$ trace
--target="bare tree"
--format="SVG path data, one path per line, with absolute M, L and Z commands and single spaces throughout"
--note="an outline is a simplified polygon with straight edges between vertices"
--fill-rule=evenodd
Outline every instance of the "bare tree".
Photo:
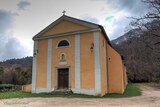
M 152 56 L 155 57 L 156 55 L 156 61 L 157 59 L 159 63 L 160 61 L 160 56 L 157 54 L 160 54 L 160 0 L 142 0 L 142 2 L 144 2 L 148 7 L 148 11 L 143 17 L 139 18 L 133 18 L 132 16 L 132 19 L 134 19 L 131 23 L 130 25 L 133 27 L 135 27 L 142 30 L 146 35 L 145 35 L 143 40 L 141 41 L 143 42 L 147 45 L 146 46 L 153 50 L 153 54 L 154 53 L 156 54 Z M 150 38 L 151 41 L 149 41 L 148 42 L 148 38 Z
M 145 81 L 147 80 L 148 82 L 153 81 L 160 81 L 160 0 L 142 0 L 142 2 L 146 4 L 148 6 L 148 10 L 146 14 L 142 17 L 137 18 L 133 17 L 132 16 L 133 21 L 130 24 L 130 29 L 137 29 L 141 31 L 139 33 L 140 37 L 136 39 L 138 40 L 130 40 L 133 42 L 130 44 L 127 43 L 127 48 L 130 50 L 126 53 L 130 52 L 130 54 L 128 55 L 126 55 L 127 59 L 128 68 L 130 79 L 134 81 L 138 81 L 140 78 L 140 81 Z M 123 54 L 124 53 L 128 50 L 122 50 Z M 129 48 L 136 48 L 136 50 L 133 50 Z M 137 46 L 139 45 L 140 47 Z
M 143 17 L 137 18 L 132 17 L 132 19 L 133 19 L 135 20 L 131 22 L 131 26 L 134 27 L 138 28 L 142 30 L 149 31 L 149 33 L 153 36 L 160 38 L 160 0 L 142 0 L 142 2 L 144 2 L 148 7 L 148 11 Z M 156 44 L 156 45 L 160 43 L 160 42 L 158 42 L 154 44 Z

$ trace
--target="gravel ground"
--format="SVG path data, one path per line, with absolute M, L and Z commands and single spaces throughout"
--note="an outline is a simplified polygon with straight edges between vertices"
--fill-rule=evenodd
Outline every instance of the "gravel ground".
M 55 98 L 57 97 L 49 98 L 26 98 L 20 99 L 16 98 L 12 99 L 8 99 L 0 100 L 0 107 L 58 107 L 56 106 L 61 107 L 160 107 L 160 89 L 157 89 L 149 86 L 149 85 L 142 84 L 138 86 L 141 88 L 142 92 L 142 96 L 133 97 L 127 98 L 101 98 L 103 99 L 97 98 L 99 99 L 94 98 L 88 99 L 90 98 Z

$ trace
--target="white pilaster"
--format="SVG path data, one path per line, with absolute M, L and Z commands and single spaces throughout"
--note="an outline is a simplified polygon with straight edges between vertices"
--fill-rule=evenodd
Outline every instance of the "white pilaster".
M 32 71 L 32 93 L 35 93 L 36 91 L 36 74 L 37 60 L 37 51 L 38 45 L 38 41 L 34 41 L 34 47 L 33 54 L 33 58 Z
M 100 54 L 99 39 L 99 32 L 94 32 L 94 57 L 95 61 L 94 59 L 95 71 L 95 90 L 96 94 L 100 94 L 101 92 L 101 78 L 100 63 Z
M 47 90 L 48 92 L 51 91 L 51 70 L 52 56 L 52 39 L 48 39 L 48 47 L 47 60 Z
M 75 37 L 75 89 L 78 90 L 80 89 L 80 83 L 81 85 L 80 81 L 80 77 L 81 79 L 80 74 L 80 34 L 76 34 Z

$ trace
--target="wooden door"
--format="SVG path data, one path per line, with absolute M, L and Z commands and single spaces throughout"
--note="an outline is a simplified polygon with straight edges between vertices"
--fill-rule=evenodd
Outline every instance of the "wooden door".
M 63 69 L 58 69 L 58 89 L 68 89 L 69 87 L 69 69 L 67 68 Z

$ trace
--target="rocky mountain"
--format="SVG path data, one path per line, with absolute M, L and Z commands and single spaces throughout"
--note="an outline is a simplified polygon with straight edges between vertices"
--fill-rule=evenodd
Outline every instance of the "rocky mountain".
M 137 29 L 133 29 L 129 31 L 123 35 L 111 41 L 112 43 L 117 44 L 121 43 L 130 39 L 133 37 L 139 37 L 140 33 L 142 33 L 141 30 Z

